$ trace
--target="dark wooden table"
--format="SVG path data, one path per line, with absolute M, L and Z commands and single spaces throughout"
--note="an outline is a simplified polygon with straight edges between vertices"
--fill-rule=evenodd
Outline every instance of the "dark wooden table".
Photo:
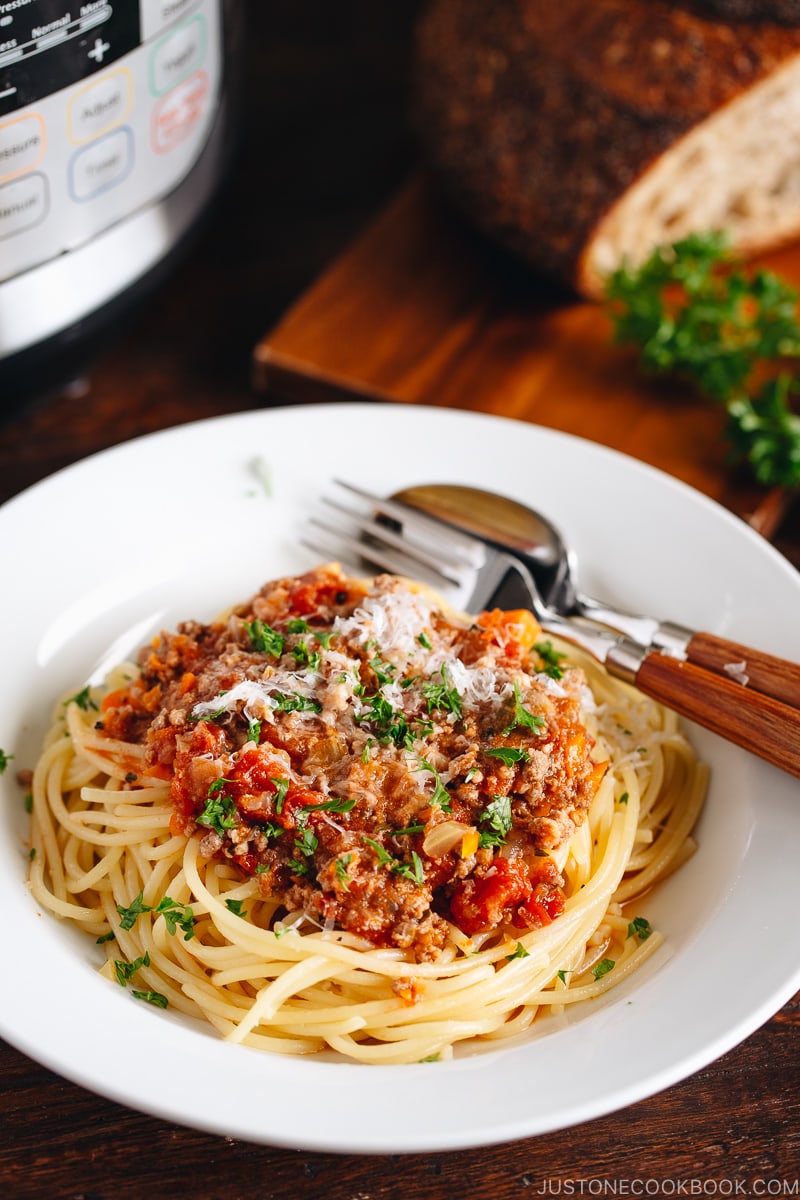
M 133 436 L 191 420 L 284 401 L 253 388 L 252 349 L 395 193 L 414 167 L 414 147 L 404 117 L 408 37 L 415 5 L 354 0 L 248 0 L 249 30 L 241 147 L 211 222 L 184 262 L 119 333 L 65 387 L 26 409 L 14 405 L 0 438 L 0 499 L 6 499 L 62 466 Z M 95 1200 L 281 1198 L 289 1200 L 435 1200 L 456 1195 L 482 1200 L 548 1195 L 797 1196 L 800 1167 L 800 995 L 744 1043 L 686 1081 L 620 1112 L 563 1132 L 502 1146 L 453 1153 L 366 1157 L 290 1152 L 214 1137 L 133 1112 L 64 1081 L 7 1045 L 0 1044 L 0 1195 L 9 1200 L 47 1197 Z M 796 507 L 774 532 L 780 548 L 797 564 L 800 560 Z M 797 937 L 797 914 L 787 914 L 787 937 Z M 491 1096 L 475 1096 L 475 1104 L 491 1105 Z

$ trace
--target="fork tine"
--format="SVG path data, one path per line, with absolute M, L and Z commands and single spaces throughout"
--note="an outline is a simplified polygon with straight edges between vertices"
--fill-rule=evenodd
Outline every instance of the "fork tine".
M 361 513 L 329 497 L 322 496 L 322 503 L 345 517 L 366 540 L 375 539 L 412 557 L 433 571 L 446 576 L 463 574 L 464 570 L 474 570 L 476 563 L 450 551 L 440 529 L 436 540 L 426 534 L 423 539 L 409 536 L 415 530 L 404 523 L 400 531 L 379 517 Z M 329 531 L 333 532 L 337 527 L 328 526 Z
M 445 555 L 451 561 L 460 566 L 481 567 L 485 556 L 485 545 L 476 538 L 420 511 L 400 502 L 384 498 L 340 479 L 333 479 L 334 483 L 349 493 L 366 501 L 372 506 L 374 517 L 379 513 L 397 522 L 407 534 L 413 532 L 417 534 L 422 545 L 435 545 L 438 555 Z
M 366 541 L 352 535 L 341 528 L 312 517 L 308 523 L 330 537 L 315 541 L 307 537 L 303 539 L 305 545 L 316 552 L 340 558 L 342 548 L 346 551 L 350 562 L 359 565 L 366 561 L 381 570 L 413 578 L 424 576 L 425 581 L 438 588 L 461 587 L 461 581 L 446 574 L 433 563 L 420 561 L 414 549 L 411 554 L 389 546 L 383 539 Z

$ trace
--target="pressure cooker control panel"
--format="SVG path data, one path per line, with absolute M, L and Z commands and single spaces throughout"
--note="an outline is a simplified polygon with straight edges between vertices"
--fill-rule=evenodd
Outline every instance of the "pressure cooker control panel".
M 0 0 L 0 281 L 83 245 L 98 233 L 171 192 L 189 172 L 203 150 L 212 127 L 221 84 L 221 0 L 97 0 L 68 7 L 64 0 Z

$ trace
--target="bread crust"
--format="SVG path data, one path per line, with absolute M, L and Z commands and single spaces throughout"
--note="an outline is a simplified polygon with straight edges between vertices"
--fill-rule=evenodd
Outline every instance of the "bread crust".
M 597 289 L 580 266 L 600 222 L 650 166 L 691 131 L 800 53 L 800 29 L 769 23 L 750 25 L 701 18 L 697 13 L 656 0 L 500 0 L 433 0 L 418 25 L 413 94 L 415 123 L 428 156 L 448 190 L 475 223 L 538 269 L 582 291 Z

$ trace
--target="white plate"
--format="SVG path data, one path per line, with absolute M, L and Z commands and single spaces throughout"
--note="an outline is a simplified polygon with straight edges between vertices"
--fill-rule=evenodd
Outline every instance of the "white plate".
M 584 586 L 593 593 L 800 660 L 800 575 L 748 527 L 702 496 L 663 474 L 599 446 L 522 423 L 460 412 L 354 403 L 285 409 L 206 421 L 130 442 L 63 471 L 0 508 L 6 618 L 1 632 L 4 696 L 0 711 L 0 747 L 15 754 L 14 768 L 32 765 L 54 699 L 139 644 L 156 627 L 190 617 L 206 619 L 270 578 L 314 566 L 314 556 L 297 543 L 305 518 L 332 477 L 340 475 L 377 492 L 438 480 L 500 489 L 551 514 L 579 552 Z M 143 1111 L 215 1133 L 289 1147 L 358 1153 L 443 1150 L 509 1140 L 567 1126 L 625 1106 L 688 1076 L 749 1035 L 800 988 L 800 946 L 786 931 L 787 914 L 800 911 L 798 782 L 697 728 L 690 735 L 714 769 L 696 857 L 645 908 L 668 938 L 648 970 L 564 1024 L 549 1023 L 512 1046 L 460 1054 L 453 1062 L 386 1067 L 281 1058 L 225 1044 L 204 1027 L 146 1007 L 95 974 L 98 953 L 91 940 L 38 912 L 26 889 L 26 817 L 13 769 L 0 779 L 0 910 L 3 914 L 4 985 L 0 1002 L 0 1033 L 32 1057 L 90 1089 Z M 253 465 L 259 456 L 272 470 L 271 495 Z

